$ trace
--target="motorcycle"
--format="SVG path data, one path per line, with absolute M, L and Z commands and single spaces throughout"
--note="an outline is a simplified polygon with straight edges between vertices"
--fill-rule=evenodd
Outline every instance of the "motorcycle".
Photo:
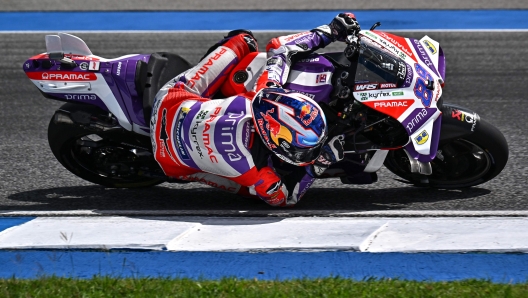
M 315 53 L 294 62 L 285 88 L 301 92 L 318 102 L 325 114 L 329 127 L 329 135 L 345 134 L 345 158 L 325 171 L 320 179 L 339 177 L 344 184 L 369 184 L 377 181 L 376 173 L 383 166 L 407 182 L 415 185 L 439 188 L 459 188 L 479 185 L 492 179 L 502 171 L 508 160 L 508 145 L 502 133 L 470 109 L 444 102 L 442 95 L 445 77 L 445 56 L 439 43 L 425 35 L 421 40 L 407 38 L 377 30 L 377 23 L 368 30 L 362 30 L 356 37 L 349 36 L 344 52 Z M 166 176 L 154 159 L 149 133 L 149 124 L 155 95 L 164 84 L 193 65 L 177 54 L 165 52 L 126 55 L 112 60 L 94 55 L 82 39 L 66 33 L 45 36 L 47 52 L 29 58 L 23 65 L 24 71 L 44 97 L 65 102 L 53 115 L 48 128 L 49 145 L 55 157 L 66 169 L 85 180 L 108 187 L 129 188 L 152 186 L 164 182 L 188 182 Z M 244 57 L 230 73 L 221 91 L 221 96 L 253 90 L 266 65 L 266 53 L 255 52 Z M 202 175 L 194 180 L 225 189 L 226 182 Z

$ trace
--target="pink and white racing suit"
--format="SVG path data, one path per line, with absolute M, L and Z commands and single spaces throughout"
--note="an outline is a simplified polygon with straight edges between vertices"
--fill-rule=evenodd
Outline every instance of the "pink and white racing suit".
M 231 38 L 202 59 L 199 64 L 167 83 L 156 95 L 150 126 L 152 144 L 155 158 L 167 176 L 189 181 L 197 181 L 235 193 L 245 195 L 256 195 L 269 204 L 275 206 L 285 206 L 295 204 L 315 180 L 301 168 L 302 173 L 295 175 L 295 180 L 288 188 L 273 168 L 270 157 L 272 152 L 266 149 L 255 131 L 251 109 L 251 101 L 254 93 L 240 94 L 224 99 L 210 100 L 229 76 L 231 71 L 241 59 L 252 51 L 247 42 L 251 35 L 239 34 Z M 314 32 L 301 34 L 293 39 L 286 37 L 272 40 L 273 45 L 277 45 L 283 38 L 291 43 L 300 38 L 312 46 L 320 43 L 326 45 L 329 40 Z

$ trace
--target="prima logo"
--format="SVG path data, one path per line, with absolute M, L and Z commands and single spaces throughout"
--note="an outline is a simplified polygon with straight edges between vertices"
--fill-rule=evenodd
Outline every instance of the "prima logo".
M 92 101 L 97 99 L 97 96 L 93 94 L 65 94 L 64 97 L 68 100 L 75 100 L 88 101 Z
M 406 85 L 410 85 L 412 82 L 413 78 L 413 74 L 412 69 L 410 65 L 406 63 L 406 70 L 405 83 Z
M 221 128 L 221 132 L 222 140 L 221 144 L 227 147 L 228 146 L 231 148 L 227 149 L 226 147 L 225 152 L 229 153 L 227 154 L 230 161 L 234 162 L 235 161 L 241 160 L 242 156 L 234 151 L 236 151 L 236 147 L 234 144 L 236 141 L 236 126 L 239 120 L 234 120 L 242 117 L 246 114 L 243 111 L 239 114 L 233 113 L 228 113 L 228 119 L 223 120 L 226 123 L 230 122 L 230 126 L 225 126 Z
M 303 59 L 299 60 L 299 62 L 317 62 L 319 61 L 319 57 L 315 58 Z
M 427 115 L 428 114 L 426 109 L 422 109 L 413 119 L 406 124 L 406 127 L 410 134 L 411 133 L 412 133 L 414 128 L 424 119 Z
M 424 48 L 421 43 L 417 40 L 413 40 L 414 43 L 420 55 L 420 57 L 425 64 L 430 67 L 431 66 L 433 66 L 433 64 L 430 59 L 428 54 L 426 53 Z
M 122 66 L 122 62 L 118 62 L 117 71 L 116 73 L 119 77 L 120 75 L 121 68 Z

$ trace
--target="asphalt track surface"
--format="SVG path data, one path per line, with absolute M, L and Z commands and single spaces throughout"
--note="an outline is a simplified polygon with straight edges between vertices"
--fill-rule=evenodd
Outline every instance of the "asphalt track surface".
M 339 10 L 350 11 L 366 9 L 485 9 L 515 9 L 528 8 L 528 2 L 521 0 L 498 1 L 494 0 L 455 0 L 433 1 L 411 0 L 357 0 L 353 1 L 347 0 L 318 1 L 314 0 L 235 0 L 201 0 L 197 1 L 179 0 L 153 0 L 149 1 L 137 0 L 104 1 L 96 0 L 22 0 L 12 1 L 8 0 L 8 4 L 1 7 L 0 11 L 121 11 L 126 10 L 157 11 L 176 10 L 180 11 L 191 10 L 197 11 L 210 10 L 312 10 Z
M 447 57 L 446 87 L 443 95 L 445 101 L 469 107 L 504 133 L 510 148 L 510 159 L 504 171 L 492 181 L 472 188 L 457 190 L 441 190 L 413 187 L 394 180 L 395 176 L 384 168 L 379 174 L 379 182 L 364 186 L 344 185 L 337 179 L 321 180 L 315 183 L 299 204 L 292 208 L 278 210 L 259 201 L 241 198 L 197 183 L 183 184 L 165 184 L 147 189 L 107 189 L 81 180 L 63 168 L 54 158 L 47 144 L 47 125 L 54 112 L 62 103 L 44 98 L 22 72 L 22 63 L 28 58 L 45 50 L 44 33 L 1 34 L 0 49 L 0 198 L 0 212 L 12 210 L 32 211 L 61 210 L 92 210 L 103 213 L 109 210 L 170 210 L 193 214 L 211 214 L 243 210 L 256 211 L 284 216 L 315 209 L 317 215 L 332 211 L 421 210 L 528 210 L 526 183 L 528 179 L 528 160 L 526 150 L 527 81 L 528 63 L 526 58 L 528 46 L 527 32 L 428 32 L 430 37 L 440 42 Z M 208 47 L 221 38 L 222 33 L 79 33 L 95 55 L 112 58 L 131 53 L 149 53 L 157 51 L 170 51 L 178 53 L 191 62 L 196 63 Z M 257 31 L 256 36 L 262 49 L 268 40 L 279 33 Z M 396 32 L 403 36 L 421 38 L 425 32 Z M 342 50 L 343 44 L 335 43 L 324 51 Z

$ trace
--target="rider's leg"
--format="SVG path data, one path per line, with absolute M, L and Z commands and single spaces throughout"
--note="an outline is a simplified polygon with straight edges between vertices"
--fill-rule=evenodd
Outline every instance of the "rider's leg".
M 181 155 L 181 151 L 178 147 L 177 137 L 174 132 L 173 127 L 179 120 L 181 113 L 185 113 L 185 108 L 199 101 L 208 101 L 209 99 L 202 98 L 198 95 L 185 91 L 180 85 L 172 88 L 168 87 L 164 87 L 158 92 L 153 109 L 150 126 L 150 133 L 154 156 L 156 160 L 166 175 L 170 177 L 177 178 L 181 176 L 194 174 L 199 170 L 190 166 L 188 159 Z
M 206 98 L 211 98 L 225 81 L 232 68 L 245 56 L 250 53 L 258 50 L 256 41 L 251 34 L 245 32 L 239 33 L 233 30 L 226 38 L 209 49 L 208 54 L 194 67 L 177 78 L 179 82 L 183 83 L 187 91 L 194 93 Z

